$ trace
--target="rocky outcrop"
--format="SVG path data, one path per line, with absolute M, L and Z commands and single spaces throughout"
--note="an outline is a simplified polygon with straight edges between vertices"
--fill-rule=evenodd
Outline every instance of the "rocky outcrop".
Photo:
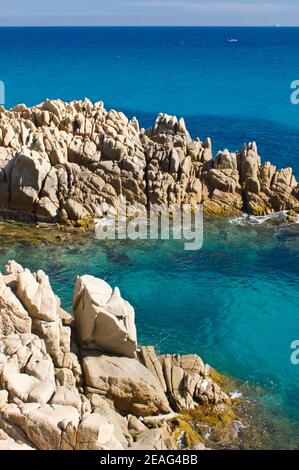
M 231 215 L 243 211 L 260 215 L 282 210 L 299 209 L 299 189 L 291 168 L 279 170 L 268 162 L 262 164 L 255 142 L 249 143 L 239 151 L 231 153 L 227 150 L 218 152 L 213 159 L 211 139 L 203 142 L 197 138 L 192 140 L 183 120 L 164 114 L 159 114 L 153 127 L 144 131 L 135 118 L 130 120 L 121 112 L 105 110 L 102 102 L 94 103 L 87 100 L 67 103 L 60 100 L 47 101 L 31 108 L 21 104 L 9 110 L 0 107 L 0 213 L 5 217 L 53 222 L 77 221 L 95 215 L 100 216 L 104 214 L 108 205 L 118 206 L 120 197 L 125 198 L 128 205 L 142 204 L 147 207 L 151 204 L 195 204 L 202 203 L 207 214 Z
M 203 363 L 202 359 L 196 355 L 187 355 L 183 356 L 177 355 L 167 355 L 157 356 L 153 347 L 141 347 L 140 352 L 141 360 L 152 373 L 156 376 L 167 395 L 172 406 L 176 411 L 189 410 L 193 409 L 200 404 L 209 404 L 216 405 L 220 403 L 225 403 L 230 404 L 230 398 L 213 379 L 210 374 L 211 370 L 210 366 Z
M 144 416 L 153 415 L 161 413 L 167 413 L 171 410 L 167 399 L 164 393 L 156 379 L 147 368 L 135 359 L 123 357 L 108 356 L 89 352 L 83 355 L 82 364 L 86 387 L 86 394 L 96 393 L 112 401 L 115 409 L 124 414 L 132 414 L 136 416 Z
M 118 287 L 113 290 L 105 281 L 86 275 L 77 279 L 74 295 L 73 307 L 79 339 L 82 345 L 96 348 L 104 352 L 130 357 L 135 357 L 137 345 L 137 337 L 135 323 L 135 315 L 134 310 L 129 303 L 122 299 Z
M 8 335 L 13 332 L 24 333 L 29 333 L 31 330 L 32 321 L 27 312 L 19 300 L 14 294 L 9 286 L 9 282 L 5 283 L 3 278 L 0 277 L 0 335 Z
M 0 278 L 0 449 L 82 450 L 139 449 L 175 449 L 177 444 L 173 432 L 174 421 L 177 412 L 204 406 L 230 406 L 230 398 L 212 378 L 210 367 L 204 364 L 198 356 L 157 355 L 153 347 L 138 347 L 137 342 L 133 308 L 122 298 L 118 288 L 113 290 L 105 281 L 89 276 L 78 277 L 74 294 L 74 318 L 61 308 L 59 299 L 53 293 L 49 279 L 43 271 L 33 273 L 11 260 Z

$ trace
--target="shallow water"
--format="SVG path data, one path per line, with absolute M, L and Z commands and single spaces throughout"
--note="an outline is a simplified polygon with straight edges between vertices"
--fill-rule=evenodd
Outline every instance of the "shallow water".
M 283 440 L 284 446 L 299 447 L 299 411 L 298 402 L 299 380 L 299 366 L 292 365 L 290 343 L 299 337 L 298 313 L 299 309 L 298 271 L 299 251 L 299 224 L 279 225 L 274 221 L 267 221 L 260 225 L 235 225 L 223 220 L 206 221 L 204 225 L 204 247 L 198 251 L 184 251 L 182 241 L 99 241 L 87 236 L 84 241 L 74 241 L 67 245 L 40 244 L 32 246 L 23 241 L 17 243 L 3 238 L 0 250 L 0 263 L 2 267 L 8 259 L 13 259 L 34 270 L 42 267 L 49 275 L 55 293 L 61 297 L 63 306 L 71 312 L 72 294 L 76 276 L 88 273 L 107 280 L 113 286 L 119 286 L 123 295 L 135 308 L 140 343 L 154 345 L 160 353 L 197 353 L 220 371 L 259 387 L 258 397 L 265 408 L 265 413 L 272 424 L 262 422 L 261 426 L 273 426 L 278 440 L 273 439 L 273 447 Z M 257 399 L 256 391 L 252 391 L 251 400 Z
M 242 219 L 233 223 L 221 221 L 206 222 L 203 249 L 197 252 L 184 252 L 180 242 L 131 242 L 103 243 L 86 237 L 85 241 L 74 239 L 69 245 L 45 244 L 30 245 L 24 240 L 0 236 L 0 267 L 9 259 L 15 259 L 32 269 L 42 268 L 48 273 L 55 291 L 61 298 L 66 309 L 71 309 L 72 293 L 76 275 L 88 273 L 101 277 L 121 288 L 122 294 L 135 306 L 140 343 L 154 344 L 160 352 L 196 352 L 218 369 L 261 388 L 253 388 L 249 399 L 262 401 L 263 412 L 258 405 L 253 417 L 272 438 L 271 447 L 299 447 L 299 367 L 290 363 L 290 342 L 299 338 L 298 239 L 299 225 L 278 226 L 272 220 L 261 224 L 244 224 Z M 174 113 L 184 117 L 193 136 L 212 137 L 215 152 L 220 148 L 239 149 L 245 141 L 256 140 L 263 160 L 269 160 L 280 166 L 292 166 L 299 177 L 299 107 L 290 103 L 290 83 L 298 78 L 299 46 L 299 28 L 0 28 L 0 79 L 6 84 L 6 106 L 11 107 L 20 102 L 33 105 L 47 98 L 104 100 L 106 105 L 137 116 L 145 127 L 151 126 L 158 112 Z M 259 447 L 260 435 L 247 445 Z M 239 42 L 228 42 L 227 38 L 236 38 Z

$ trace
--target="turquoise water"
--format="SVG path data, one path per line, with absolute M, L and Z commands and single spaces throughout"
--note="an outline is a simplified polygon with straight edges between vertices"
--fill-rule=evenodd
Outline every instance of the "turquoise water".
M 212 136 L 215 152 L 219 148 L 238 149 L 245 141 L 256 140 L 263 158 L 281 166 L 292 166 L 299 176 L 299 107 L 290 104 L 290 83 L 299 77 L 299 28 L 0 28 L 0 79 L 6 84 L 6 106 L 10 107 L 20 102 L 33 105 L 47 98 L 81 99 L 87 96 L 94 100 L 102 99 L 107 107 L 114 107 L 139 118 L 143 126 L 151 126 L 158 111 L 184 116 L 193 136 Z M 197 252 L 183 252 L 180 242 L 133 242 L 102 243 L 86 238 L 85 243 L 74 242 L 69 246 L 31 245 L 0 240 L 0 265 L 4 265 L 8 258 L 13 258 L 32 269 L 42 268 L 49 273 L 55 291 L 62 299 L 64 307 L 70 310 L 73 285 L 77 274 L 94 274 L 121 288 L 123 295 L 135 306 L 140 343 L 155 345 L 160 352 L 196 352 L 221 371 L 262 386 L 261 398 L 268 416 L 281 422 L 281 432 L 286 446 L 299 448 L 299 367 L 290 363 L 290 342 L 299 338 L 298 239 L 298 225 L 280 227 L 266 223 L 257 227 L 234 226 L 228 222 L 206 222 L 204 248 Z M 266 431 L 275 434 L 270 425 Z M 234 37 L 238 42 L 227 42 Z M 278 446 L 273 436 L 273 446 Z
M 292 365 L 290 359 L 290 343 L 299 337 L 298 313 L 299 309 L 298 271 L 299 253 L 299 225 L 278 226 L 268 223 L 254 227 L 235 226 L 226 221 L 204 222 L 204 247 L 196 252 L 184 252 L 182 242 L 166 241 L 131 242 L 127 241 L 100 242 L 91 238 L 65 246 L 39 245 L 33 247 L 24 243 L 5 245 L 0 249 L 0 266 L 4 265 L 9 257 L 34 270 L 41 267 L 48 273 L 55 292 L 60 296 L 64 307 L 71 312 L 72 294 L 76 275 L 88 273 L 107 280 L 111 285 L 120 287 L 122 294 L 135 308 L 140 344 L 153 344 L 159 352 L 197 353 L 219 370 L 263 388 L 262 401 L 270 417 L 289 420 L 284 432 L 292 435 L 293 445 L 299 447 L 299 412 L 298 401 L 299 379 L 299 366 Z M 295 436 L 291 424 L 295 425 Z

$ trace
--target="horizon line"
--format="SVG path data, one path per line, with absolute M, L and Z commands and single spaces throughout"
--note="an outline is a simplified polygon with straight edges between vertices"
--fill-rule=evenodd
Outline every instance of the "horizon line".
M 20 24 L 2 25 L 0 23 L 0 28 L 223 28 L 227 27 L 234 28 L 291 28 L 299 28 L 299 24 L 297 25 L 284 25 L 276 24 L 254 25 L 249 24 L 247 25 L 216 25 L 212 24 L 206 25 L 133 25 L 117 25 L 113 24 L 109 25 L 82 25 L 78 24 L 70 25 L 54 25 L 56 24 L 46 25 L 41 24 L 39 25 L 24 25 Z

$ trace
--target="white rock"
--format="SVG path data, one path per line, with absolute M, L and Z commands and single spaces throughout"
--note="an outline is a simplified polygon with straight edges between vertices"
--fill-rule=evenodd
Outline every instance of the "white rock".
M 44 382 L 40 382 L 34 385 L 30 391 L 28 395 L 27 400 L 29 402 L 44 404 L 48 403 L 53 395 L 55 391 L 55 385 L 53 382 L 45 381 Z
M 19 274 L 17 281 L 17 295 L 26 308 L 32 318 L 47 321 L 55 321 L 57 317 L 57 303 L 56 298 L 51 288 L 48 276 L 42 271 L 38 271 L 35 277 L 30 271 L 26 270 Z
M 75 288 L 73 306 L 79 339 L 82 344 L 86 346 L 91 345 L 105 352 L 131 357 L 135 356 L 137 344 L 137 338 L 134 317 L 134 309 L 125 301 L 121 297 L 118 288 L 113 291 L 110 286 L 104 281 L 91 276 L 86 275 L 77 279 Z

